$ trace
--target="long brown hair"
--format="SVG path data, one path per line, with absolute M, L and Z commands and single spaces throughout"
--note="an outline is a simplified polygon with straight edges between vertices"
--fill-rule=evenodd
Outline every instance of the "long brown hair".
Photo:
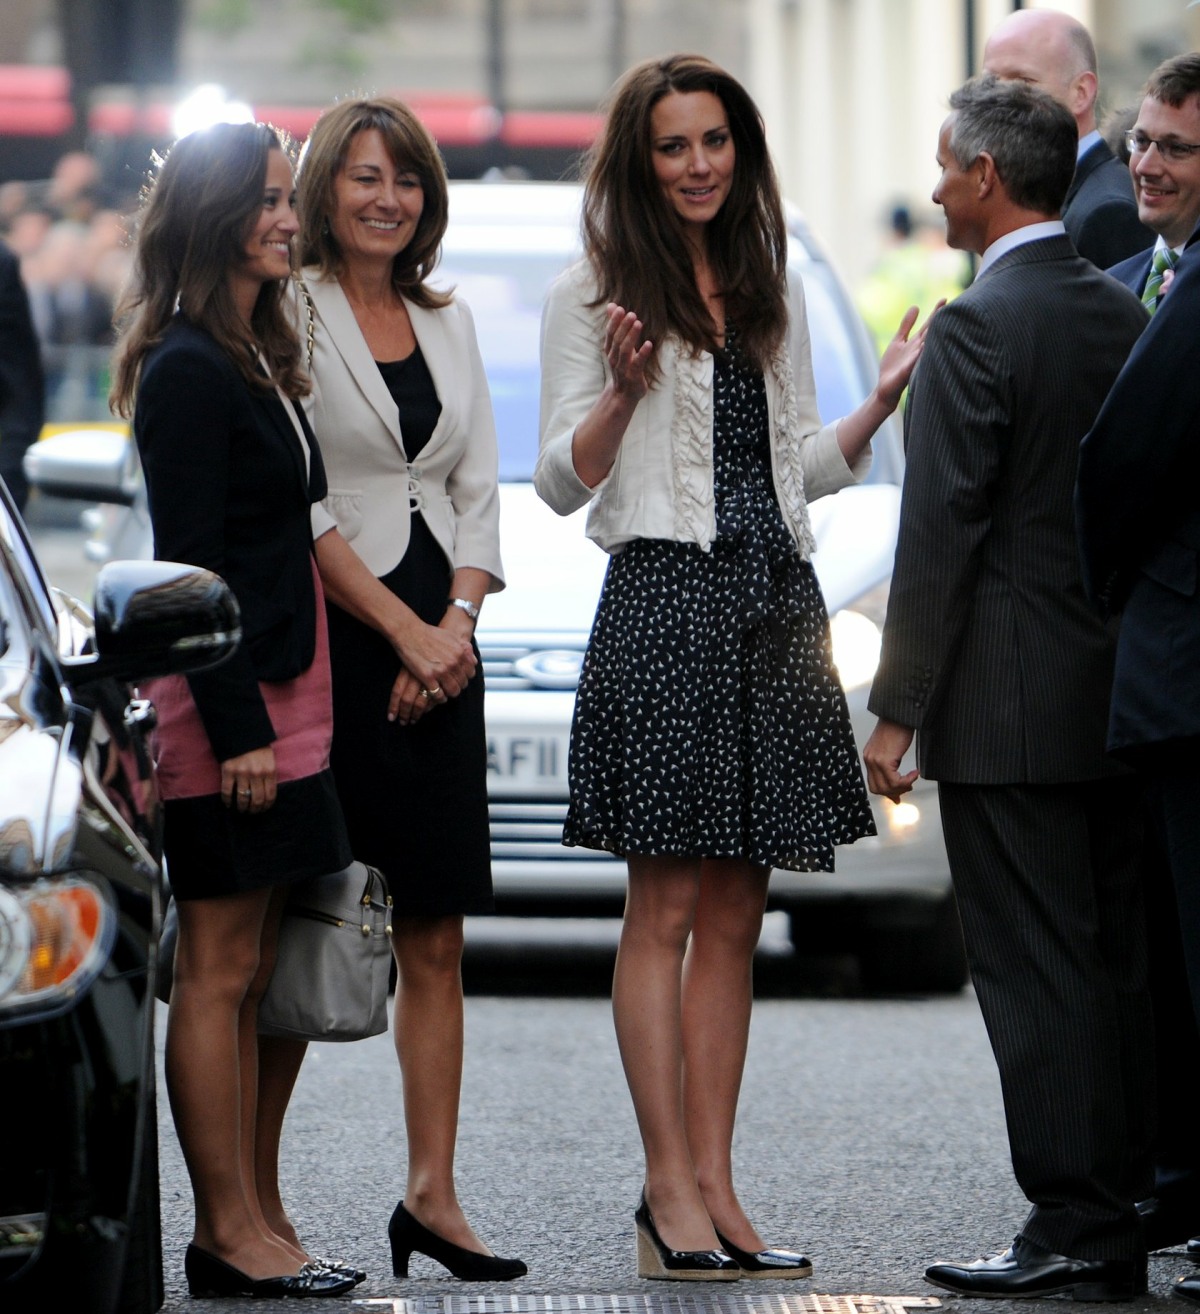
M 248 328 L 236 312 L 228 273 L 244 260 L 246 238 L 263 203 L 268 154 L 285 148 L 275 130 L 264 124 L 219 124 L 185 136 L 174 145 L 145 192 L 139 216 L 132 279 L 116 311 L 123 328 L 116 349 L 110 403 L 114 412 L 127 418 L 132 412 L 140 373 L 148 352 L 160 341 L 177 308 L 216 340 L 253 388 L 280 387 L 290 398 L 306 395 L 310 386 L 301 365 L 301 346 L 284 303 L 287 280 L 271 280 L 261 285 Z M 272 376 L 266 380 L 258 367 L 260 353 Z
M 425 281 L 435 270 L 448 220 L 448 186 L 444 165 L 434 139 L 409 107 L 394 97 L 380 96 L 342 101 L 321 114 L 301 153 L 298 169 L 298 200 L 301 221 L 300 244 L 302 265 L 318 267 L 323 275 L 338 277 L 344 270 L 344 256 L 332 231 L 331 220 L 336 209 L 336 180 L 343 167 L 353 138 L 362 131 L 378 130 L 395 168 L 417 174 L 423 189 L 423 209 L 412 239 L 392 262 L 392 281 L 395 291 L 421 307 L 435 309 L 449 305 L 452 296 L 429 289 Z
M 611 300 L 637 313 L 656 349 L 669 332 L 694 351 L 713 348 L 712 319 L 699 291 L 681 225 L 660 189 L 653 167 L 651 117 L 655 105 L 669 93 L 709 92 L 721 100 L 736 152 L 729 197 L 707 227 L 708 256 L 744 353 L 762 369 L 787 330 L 786 277 L 787 240 L 781 200 L 760 114 L 745 89 L 720 67 L 700 55 L 679 54 L 639 63 L 624 76 L 612 93 L 605 128 L 586 163 L 582 228 L 585 250 L 599 283 L 599 305 Z

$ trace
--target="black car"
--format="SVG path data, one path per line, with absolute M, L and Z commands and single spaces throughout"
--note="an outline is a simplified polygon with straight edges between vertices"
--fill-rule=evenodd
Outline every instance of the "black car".
M 154 716 L 149 704 L 133 697 L 128 681 L 204 667 L 230 654 L 240 637 L 236 604 L 222 580 L 206 571 L 160 562 L 112 562 L 97 577 L 94 616 L 47 588 L 20 518 L 0 485 L 0 1311 L 68 1308 L 85 1314 L 148 1314 L 162 1305 L 154 1050 L 154 974 L 162 891 L 158 804 L 146 737 Z

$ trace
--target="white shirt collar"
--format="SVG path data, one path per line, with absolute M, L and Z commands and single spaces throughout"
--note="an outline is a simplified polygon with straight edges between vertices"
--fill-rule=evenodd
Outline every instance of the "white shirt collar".
M 1157 236 L 1155 244 L 1151 253 L 1151 260 L 1158 251 L 1165 249 L 1168 245 L 1161 234 Z M 1188 239 L 1186 238 L 1184 242 L 1173 248 L 1177 256 L 1181 256 Z
M 984 252 L 976 275 L 976 279 L 982 276 L 1000 257 L 1021 245 L 1034 241 L 1065 234 L 1066 230 L 1060 219 L 1032 223 L 1013 230 L 994 241 Z
M 1101 133 L 1097 130 L 1093 130 L 1080 138 L 1077 147 L 1077 163 L 1084 155 L 1089 150 L 1101 140 Z

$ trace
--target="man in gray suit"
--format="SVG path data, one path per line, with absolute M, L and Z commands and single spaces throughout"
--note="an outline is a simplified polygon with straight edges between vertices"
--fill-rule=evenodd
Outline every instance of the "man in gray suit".
M 984 71 L 1003 78 L 1019 80 L 1040 87 L 1064 104 L 1075 120 L 1078 137 L 1076 167 L 1062 211 L 1062 220 L 1079 253 L 1102 270 L 1151 246 L 1155 236 L 1139 220 L 1128 173 L 1097 131 L 1098 63 L 1094 44 L 1086 28 L 1069 14 L 1049 9 L 1018 9 L 997 25 L 986 43 L 983 56 Z
M 1033 1207 L 1009 1250 L 986 1260 L 931 1266 L 926 1279 L 963 1295 L 1022 1297 L 1068 1292 L 1078 1299 L 1127 1300 L 1146 1290 L 1146 1257 L 1134 1201 L 1148 1193 L 1151 1040 L 1138 872 L 1139 829 L 1124 794 L 1126 780 L 1104 754 L 1114 644 L 1084 595 L 1072 507 L 1078 445 L 1148 318 L 1136 297 L 1077 255 L 1058 215 L 1074 166 L 1074 124 L 1059 102 L 1025 83 L 984 77 L 956 91 L 938 143 L 941 176 L 932 198 L 945 209 L 949 244 L 982 256 L 975 283 L 934 316 L 906 411 L 907 460 L 898 543 L 881 660 L 868 705 L 880 719 L 864 751 L 870 789 L 898 801 L 918 775 L 900 766 L 916 732 L 919 771 L 938 781 L 945 839 L 976 990 L 999 1067 L 1014 1171 Z

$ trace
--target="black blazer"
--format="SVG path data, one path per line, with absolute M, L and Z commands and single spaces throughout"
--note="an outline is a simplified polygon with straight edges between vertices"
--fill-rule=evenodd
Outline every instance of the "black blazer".
M 220 762 L 271 742 L 276 738 L 257 682 L 292 679 L 310 667 L 315 652 L 316 604 L 312 573 L 311 504 L 327 494 L 324 468 L 313 436 L 297 406 L 312 456 L 309 476 L 295 429 L 275 390 L 253 389 L 210 335 L 178 315 L 146 360 L 139 385 L 133 428 L 144 469 L 157 558 L 207 567 L 224 577 L 242 609 L 243 641 L 234 657 L 215 669 L 187 677 L 215 755 Z
M 1078 445 L 1148 319 L 1132 294 L 1076 254 L 1067 236 L 1027 242 L 1002 256 L 980 279 L 935 315 L 912 383 L 905 420 L 907 459 L 898 543 L 880 664 L 868 703 L 873 713 L 918 729 L 918 764 L 928 778 L 971 784 L 1028 784 L 1090 780 L 1114 770 L 1104 751 L 1114 641 L 1084 596 L 1072 508 Z
M 1134 349 L 1082 446 L 1076 504 L 1088 591 L 1107 614 L 1122 612 L 1109 731 L 1111 749 L 1131 759 L 1193 751 L 1200 727 L 1200 368 L 1200 245 L 1188 245 L 1177 267 L 1174 283 Z
M 1153 245 L 1157 236 L 1140 222 L 1128 167 L 1115 157 L 1105 142 L 1101 141 L 1092 146 L 1079 161 L 1064 203 L 1062 218 L 1077 251 L 1099 268 L 1107 270 L 1116 263 Z
M 24 506 L 27 488 L 21 464 L 23 452 L 39 435 L 44 419 L 44 382 L 39 343 L 33 326 L 27 293 L 21 279 L 17 257 L 0 242 L 0 470 L 20 508 Z

